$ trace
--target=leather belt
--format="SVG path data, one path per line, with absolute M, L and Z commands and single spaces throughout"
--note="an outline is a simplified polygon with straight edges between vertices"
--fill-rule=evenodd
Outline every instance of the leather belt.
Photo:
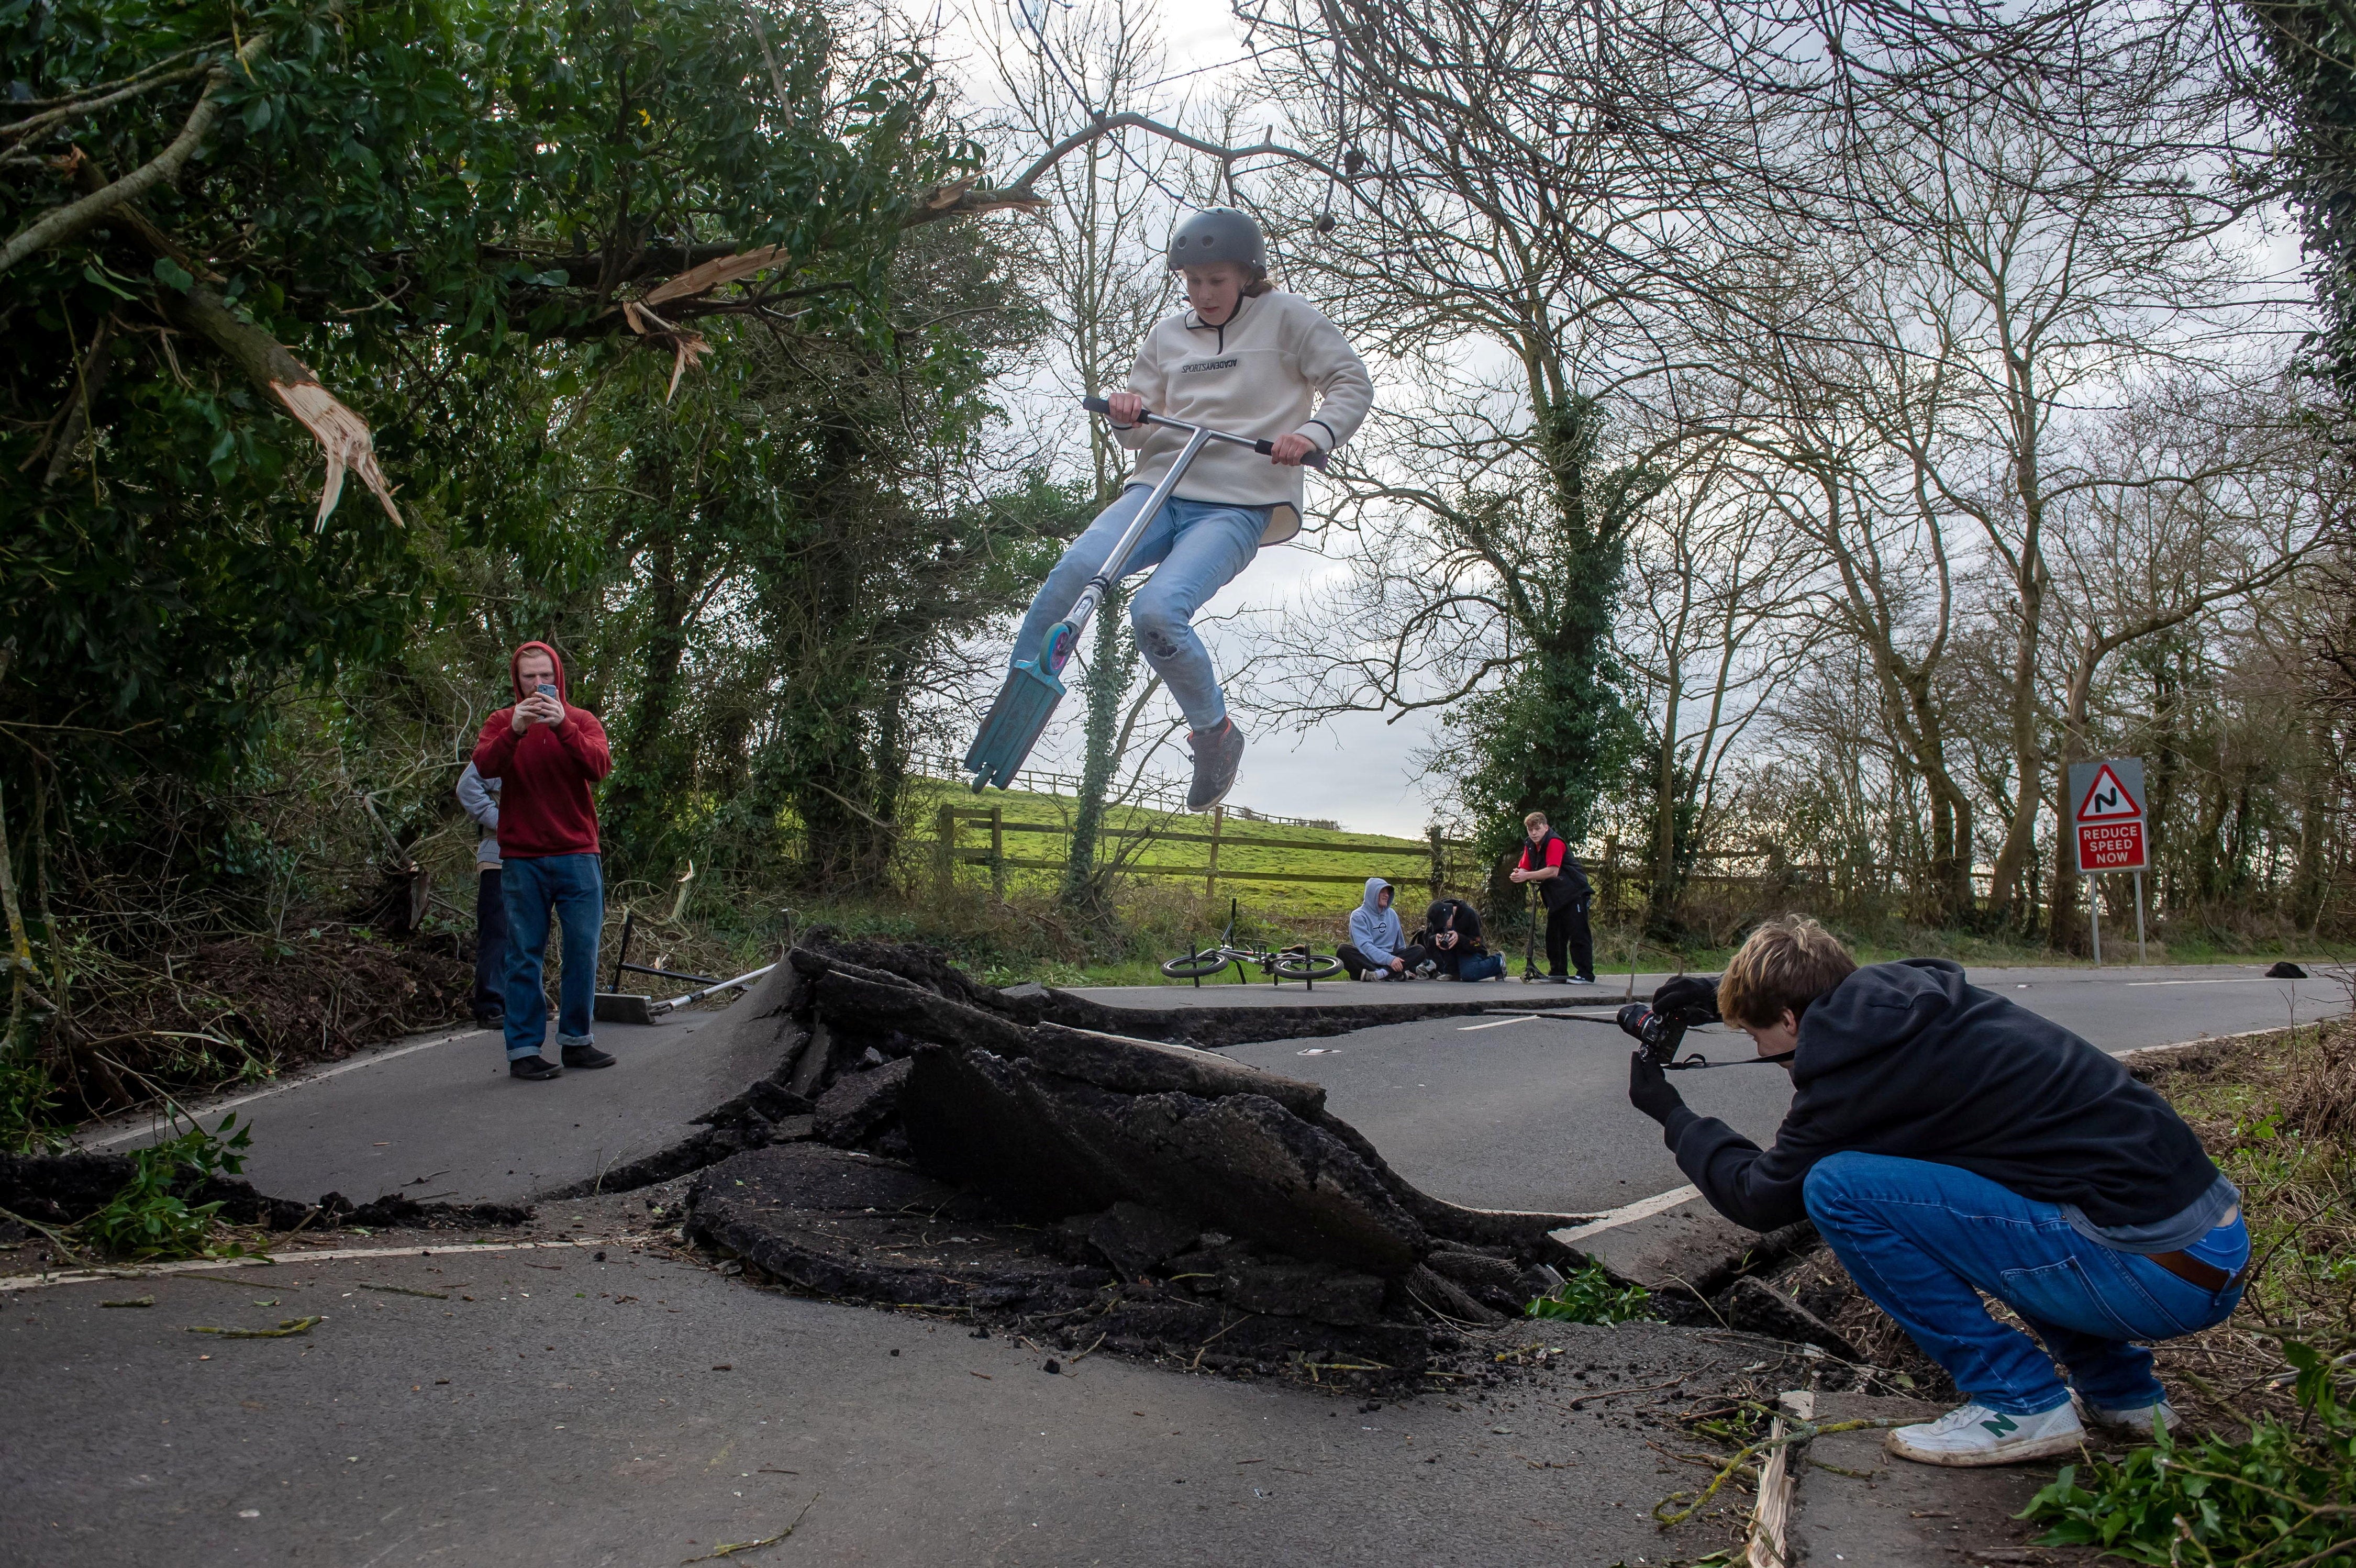
M 2137 1254 L 2199 1288 L 2218 1294 L 2238 1286 L 2247 1275 L 2250 1265 L 2246 1262 L 2242 1269 L 2231 1274 L 2214 1265 L 2196 1258 L 2182 1250 L 2158 1253 Z

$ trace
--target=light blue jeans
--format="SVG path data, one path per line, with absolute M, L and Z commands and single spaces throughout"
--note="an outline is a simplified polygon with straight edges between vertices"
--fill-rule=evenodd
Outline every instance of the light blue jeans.
M 2058 1359 L 2089 1404 L 2110 1410 L 2143 1409 L 2163 1397 L 2150 1351 L 2134 1341 L 2171 1338 L 2221 1323 L 2240 1301 L 2240 1287 L 2211 1294 L 2135 1253 L 2118 1251 L 2077 1233 L 2054 1204 L 2024 1197 L 1997 1183 L 1956 1166 L 1852 1151 L 1831 1155 L 1810 1169 L 1803 1191 L 1808 1214 L 1858 1286 L 1946 1370 L 1965 1397 L 2001 1413 L 2029 1414 L 2054 1409 L 2069 1398 L 2053 1363 Z M 2246 1230 L 2239 1215 L 2191 1249 L 2231 1273 L 2249 1255 Z M 2046 1348 L 1988 1316 L 1979 1293 L 2004 1302 L 2035 1330 Z
M 602 862 L 595 853 L 562 855 L 505 858 L 500 879 L 509 929 L 505 993 L 505 1045 L 509 1060 L 540 1055 L 549 1023 L 542 979 L 552 914 L 562 926 L 562 962 L 557 1035 L 559 1047 L 594 1043 L 593 1015 L 603 908 Z
M 1152 576 L 1130 599 L 1130 621 L 1141 652 L 1165 682 L 1194 731 L 1213 729 L 1226 716 L 1224 696 L 1208 651 L 1190 623 L 1198 609 L 1252 561 L 1269 521 L 1269 509 L 1173 499 L 1148 528 L 1127 562 L 1124 576 L 1152 568 Z M 1065 552 L 1033 600 L 1014 642 L 1012 662 L 1036 659 L 1048 629 L 1065 618 L 1151 491 L 1147 486 L 1128 487 Z

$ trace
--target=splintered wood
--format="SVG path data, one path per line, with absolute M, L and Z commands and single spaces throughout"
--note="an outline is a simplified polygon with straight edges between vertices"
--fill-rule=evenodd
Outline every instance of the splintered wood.
M 634 301 L 623 303 L 624 318 L 633 331 L 645 338 L 652 345 L 670 348 L 674 353 L 674 368 L 666 396 L 667 403 L 675 393 L 685 369 L 699 360 L 710 348 L 709 341 L 699 333 L 676 328 L 639 303 Z
M 1789 1529 L 1792 1516 L 1794 1482 L 1791 1456 L 1798 1444 L 1781 1444 L 1789 1433 L 1786 1418 L 1803 1423 L 1814 1422 L 1815 1393 L 1807 1391 L 1793 1391 L 1779 1395 L 1781 1412 L 1772 1420 L 1769 1441 L 1776 1444 L 1762 1466 L 1746 1561 L 1751 1568 L 1789 1568 Z
M 358 474 L 396 524 L 403 522 L 390 487 L 376 460 L 369 424 L 316 381 L 292 383 L 273 380 L 268 384 L 288 409 L 318 441 L 325 456 L 326 470 L 315 527 L 322 527 L 338 501 L 348 469 Z

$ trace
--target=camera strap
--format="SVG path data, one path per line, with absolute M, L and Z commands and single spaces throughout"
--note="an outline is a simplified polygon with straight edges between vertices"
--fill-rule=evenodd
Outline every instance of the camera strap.
M 1796 1050 L 1771 1056 L 1762 1056 L 1723 1062 L 1712 1062 L 1697 1053 L 1682 1060 L 1664 1064 L 1665 1070 L 1696 1070 L 1707 1069 L 1767 1064 L 1779 1064 L 1790 1061 L 1796 1054 Z

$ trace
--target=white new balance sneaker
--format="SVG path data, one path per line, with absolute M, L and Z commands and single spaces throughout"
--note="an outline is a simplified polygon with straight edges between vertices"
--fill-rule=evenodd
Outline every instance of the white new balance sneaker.
M 1930 1423 L 1893 1429 L 1887 1435 L 1885 1445 L 1890 1455 L 1921 1463 L 1951 1466 L 1997 1466 L 2067 1455 L 2082 1447 L 2085 1431 L 2072 1404 L 2067 1402 L 2046 1412 L 2023 1415 L 2001 1413 L 1976 1402 L 1960 1407 Z
M 1361 980 L 1370 982 L 1387 982 L 1392 978 L 1389 971 L 1381 969 L 1369 969 L 1362 973 Z
M 2124 1409 L 2107 1409 L 2094 1405 L 2073 1393 L 2073 1399 L 2083 1421 L 2106 1435 L 2130 1440 L 2148 1441 L 2155 1436 L 2155 1425 L 2171 1431 L 2178 1427 L 2181 1418 L 2164 1399 L 2153 1404 Z

